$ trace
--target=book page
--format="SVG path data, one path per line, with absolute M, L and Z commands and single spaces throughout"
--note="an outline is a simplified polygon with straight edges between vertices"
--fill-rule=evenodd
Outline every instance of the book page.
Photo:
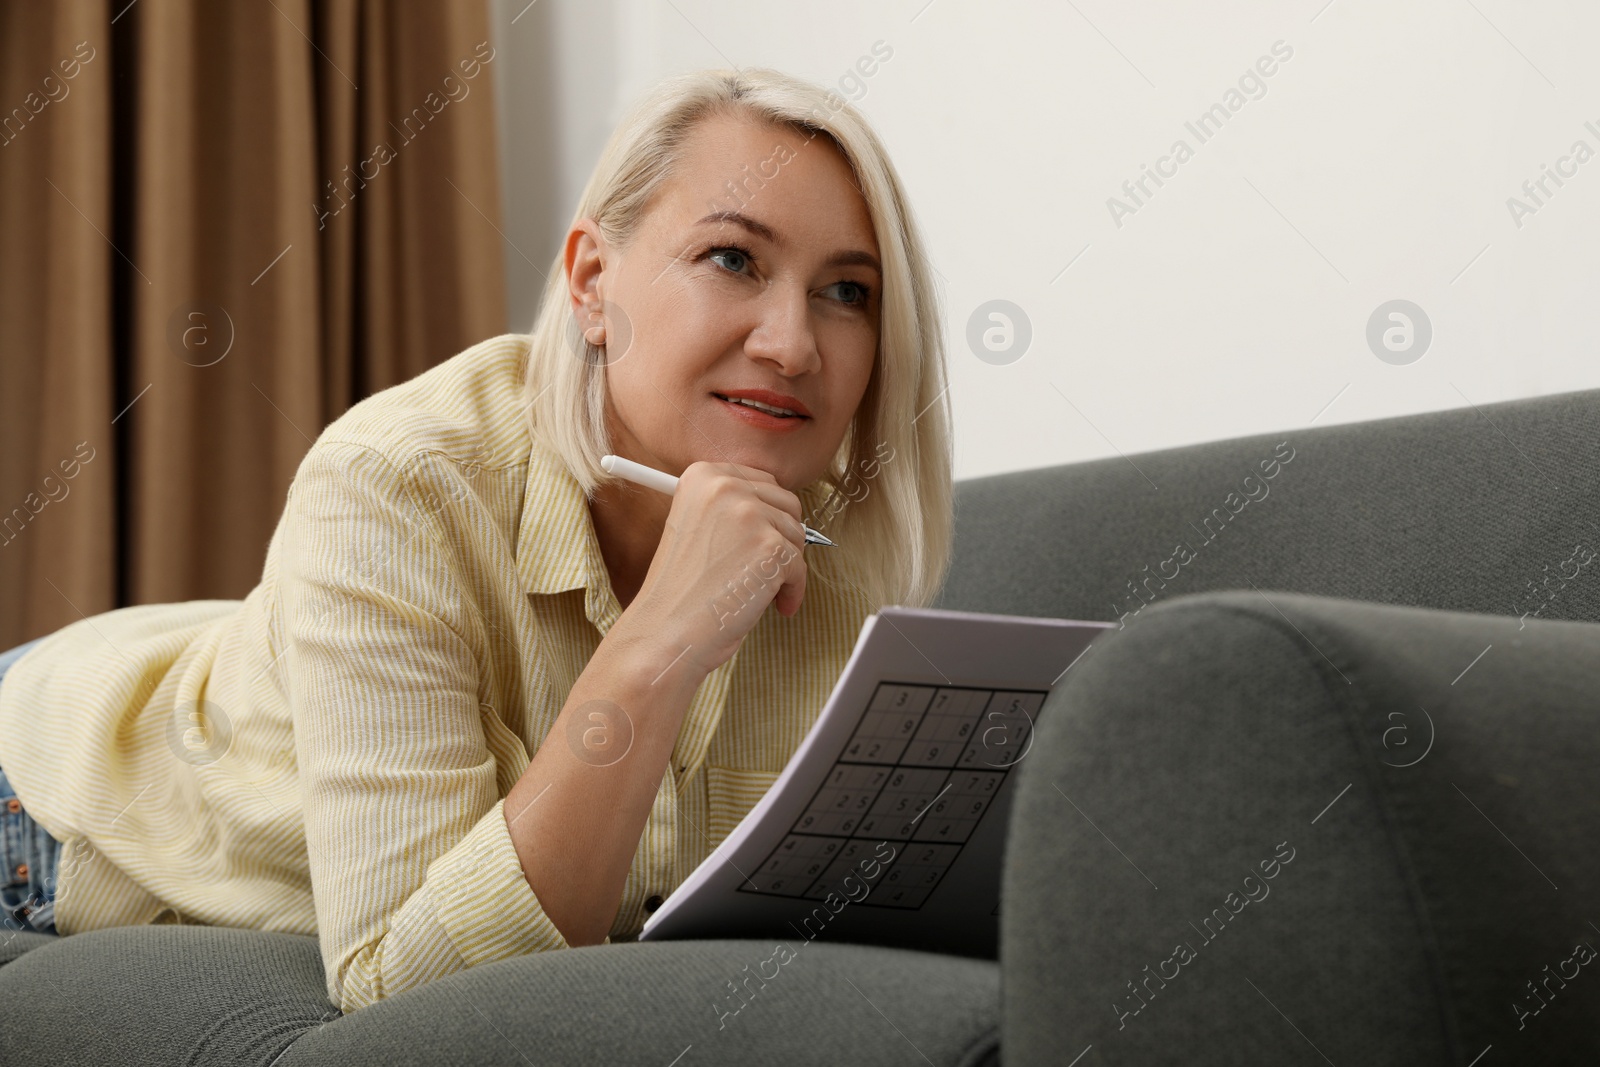
M 870 617 L 826 707 L 767 795 L 647 921 L 638 939 L 763 937 L 862 941 L 991 958 L 997 955 L 1000 872 L 1012 779 L 1032 745 L 1033 728 L 1050 693 L 1095 638 L 1116 624 L 894 607 Z

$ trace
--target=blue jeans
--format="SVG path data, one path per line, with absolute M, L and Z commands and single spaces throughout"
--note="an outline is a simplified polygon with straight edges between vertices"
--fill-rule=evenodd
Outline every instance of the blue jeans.
M 60 844 L 26 813 L 5 775 L 0 768 L 0 929 L 21 930 L 57 934 L 54 917 Z M 41 638 L 0 654 L 0 679 L 22 655 L 38 642 Z

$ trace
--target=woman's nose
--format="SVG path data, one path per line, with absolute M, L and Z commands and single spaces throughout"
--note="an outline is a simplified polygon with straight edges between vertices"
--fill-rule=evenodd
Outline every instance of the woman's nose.
M 793 290 L 773 286 L 763 300 L 759 321 L 745 343 L 746 353 L 753 358 L 773 362 L 786 377 L 802 374 L 820 367 L 820 359 L 812 326 L 808 293 L 797 287 Z

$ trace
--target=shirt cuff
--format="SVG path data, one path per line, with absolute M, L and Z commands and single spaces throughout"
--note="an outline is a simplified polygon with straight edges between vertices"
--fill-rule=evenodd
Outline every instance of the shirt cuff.
M 427 881 L 438 909 L 438 916 L 468 967 L 511 957 L 571 947 L 546 913 L 526 879 L 505 818 L 503 797 L 491 808 L 456 846 L 433 861 L 428 868 Z

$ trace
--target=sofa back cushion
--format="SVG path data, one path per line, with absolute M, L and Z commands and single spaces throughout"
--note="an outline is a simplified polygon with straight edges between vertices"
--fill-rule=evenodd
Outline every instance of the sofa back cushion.
M 1553 619 L 1600 620 L 1600 394 L 1597 389 L 1343 425 L 1311 427 L 962 481 L 956 485 L 956 532 L 952 568 L 935 606 L 960 610 L 1127 622 L 1147 604 L 1194 592 L 1225 589 L 1283 590 L 1392 604 Z

